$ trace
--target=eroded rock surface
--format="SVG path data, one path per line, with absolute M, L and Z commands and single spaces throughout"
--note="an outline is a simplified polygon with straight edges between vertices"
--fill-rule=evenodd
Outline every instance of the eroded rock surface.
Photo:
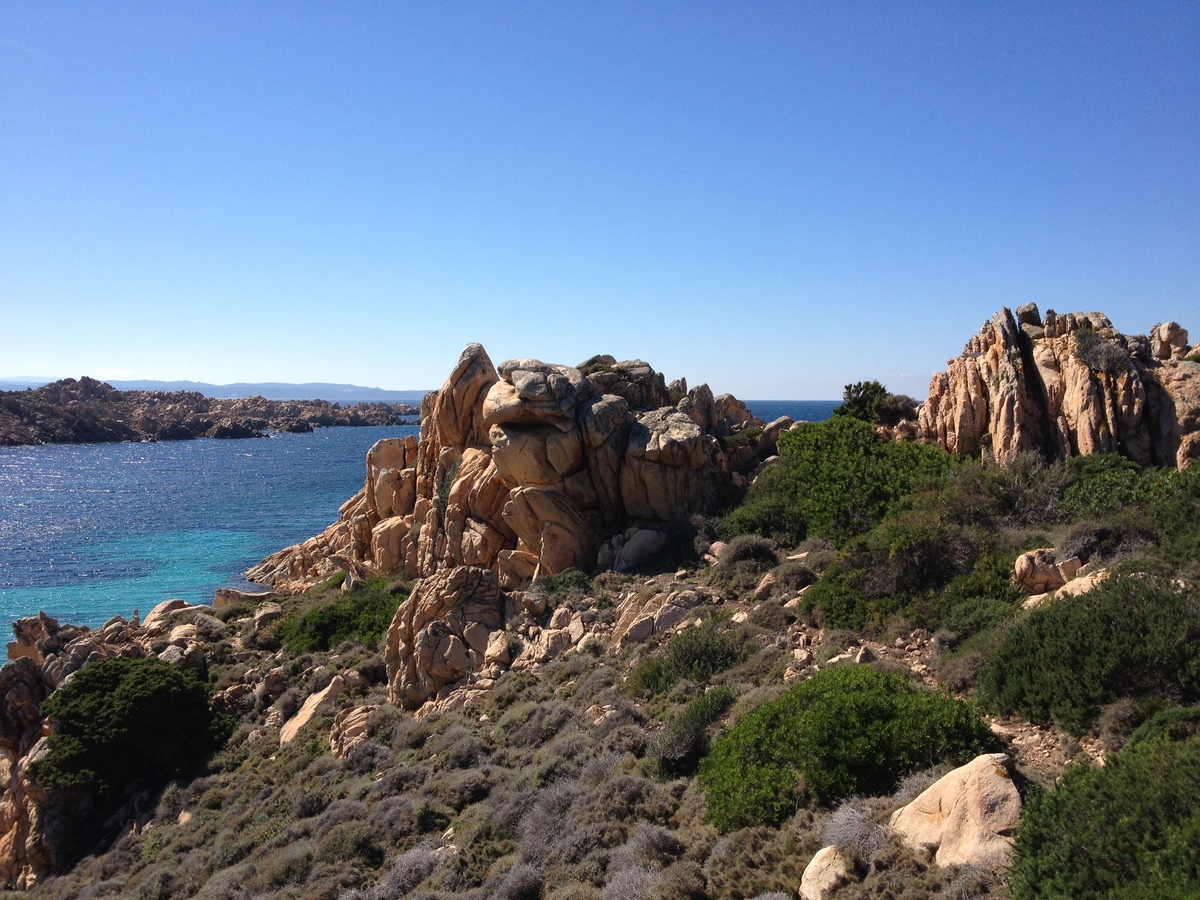
M 493 633 L 503 628 L 505 617 L 505 599 L 495 572 L 477 567 L 455 567 L 423 580 L 398 610 L 388 631 L 385 657 L 391 702 L 414 710 L 443 688 L 482 668 Z
M 662 375 L 643 362 L 597 356 L 575 368 L 519 358 L 494 367 L 482 345 L 468 345 L 442 389 L 423 401 L 420 437 L 379 441 L 368 454 L 365 487 L 341 508 L 339 520 L 320 535 L 270 556 L 247 573 L 250 578 L 288 592 L 302 590 L 342 568 L 358 573 L 398 574 L 414 580 L 456 566 L 480 567 L 496 572 L 504 588 L 516 588 L 534 578 L 574 567 L 587 571 L 613 563 L 629 529 L 651 532 L 621 558 L 624 569 L 645 563 L 652 545 L 663 546 L 654 529 L 709 510 L 725 484 L 743 484 L 762 461 L 774 453 L 776 436 L 791 420 L 766 425 L 754 419 L 742 403 L 729 395 L 714 396 L 705 384 L 688 391 L 683 381 L 667 386 Z M 762 431 L 753 440 L 728 442 L 724 439 L 754 424 Z
M 948 773 L 891 817 L 890 825 L 912 849 L 936 848 L 934 859 L 939 866 L 973 865 L 1000 871 L 1007 867 L 1011 857 L 1013 837 L 1021 815 L 1021 799 L 1009 771 L 1010 759 L 1005 753 L 981 755 L 971 762 Z
M 1040 314 L 1035 304 L 1019 307 L 1015 316 L 1007 307 L 998 312 L 930 384 L 929 397 L 919 410 L 919 436 L 957 454 L 990 453 L 1003 464 L 1022 451 L 1036 451 L 1047 460 L 1121 450 L 1138 463 L 1182 468 L 1200 453 L 1200 364 L 1183 358 L 1193 353 L 1186 331 L 1174 322 L 1154 326 L 1150 335 L 1123 336 L 1101 313 Z

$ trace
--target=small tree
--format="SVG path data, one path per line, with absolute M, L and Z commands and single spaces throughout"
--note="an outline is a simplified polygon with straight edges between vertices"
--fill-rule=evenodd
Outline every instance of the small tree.
M 843 403 L 834 410 L 834 415 L 849 416 L 870 423 L 876 422 L 878 410 L 888 395 L 886 387 L 877 380 L 858 382 L 844 386 Z

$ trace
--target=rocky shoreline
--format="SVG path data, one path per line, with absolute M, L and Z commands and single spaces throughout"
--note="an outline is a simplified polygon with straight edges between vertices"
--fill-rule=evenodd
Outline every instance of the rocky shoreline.
M 1081 797 L 1079 783 L 1140 766 L 1191 773 L 1200 754 L 1200 615 L 1196 589 L 1200 563 L 1200 359 L 1178 324 L 1156 325 L 1149 337 L 1119 335 L 1100 313 L 1058 315 L 1001 310 L 933 382 L 917 416 L 892 425 L 842 412 L 826 423 L 760 422 L 735 398 L 666 379 L 643 361 L 596 356 L 573 368 L 523 358 L 494 366 L 480 344 L 467 346 L 442 390 L 423 401 L 420 435 L 381 440 L 367 453 L 365 483 L 324 533 L 273 555 L 248 572 L 272 592 L 219 591 L 211 608 L 166 600 L 142 619 L 115 617 L 94 631 L 41 616 L 17 620 L 0 681 L 0 885 L 39 897 L 176 896 L 277 900 L 710 898 L 1033 897 L 1045 878 L 1093 878 L 1043 854 L 1094 821 L 1080 841 L 1099 864 L 1119 868 L 1122 848 L 1102 827 L 1118 818 L 1098 799 L 1062 828 L 1046 804 Z M 878 470 L 929 458 L 942 472 L 842 538 L 809 519 L 802 533 L 730 529 L 739 495 L 774 485 L 777 519 L 796 495 L 845 506 L 829 474 L 869 459 Z M 200 693 L 197 727 L 174 737 L 173 753 L 218 734 L 196 757 L 170 756 L 132 777 L 113 748 L 126 734 L 139 751 L 161 730 L 158 685 Z M 1200 801 L 1193 791 L 1174 813 L 1157 801 L 1120 820 L 1125 830 L 1175 828 Z M 827 481 L 809 486 L 771 476 L 799 472 L 800 460 Z M 57 387 L 107 398 L 122 393 L 86 380 Z M 79 686 L 93 672 L 133 698 L 108 708 L 117 688 Z M 105 750 L 68 756 L 80 734 Z M 818 437 L 823 459 L 799 456 Z M 1069 887 L 1052 896 L 1099 896 Z
M 86 376 L 80 379 L 64 379 L 42 387 L 22 391 L 0 392 L 0 446 L 51 444 L 189 440 L 201 437 L 222 438 L 262 437 L 268 432 L 306 433 L 317 427 L 401 425 L 418 412 L 416 406 L 388 403 L 358 403 L 346 406 L 322 400 L 282 401 L 261 398 L 217 399 L 192 391 L 123 391 Z

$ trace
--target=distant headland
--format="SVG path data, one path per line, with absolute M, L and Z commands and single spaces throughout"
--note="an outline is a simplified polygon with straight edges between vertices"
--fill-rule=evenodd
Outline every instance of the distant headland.
M 200 437 L 229 438 L 262 437 L 268 431 L 307 432 L 316 427 L 399 425 L 419 411 L 418 406 L 401 402 L 356 402 L 343 406 L 340 401 L 324 399 L 301 400 L 271 399 L 261 395 L 217 399 L 195 390 L 124 390 L 86 376 L 79 379 L 68 378 L 35 388 L 0 392 L 0 446 L 58 443 L 106 443 L 134 441 L 188 440 Z M 275 389 L 303 387 L 276 384 Z M 347 386 L 311 385 L 315 387 L 353 387 Z

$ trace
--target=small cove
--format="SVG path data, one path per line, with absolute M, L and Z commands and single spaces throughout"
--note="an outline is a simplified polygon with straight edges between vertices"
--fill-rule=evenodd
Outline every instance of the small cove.
M 6 622 L 43 610 L 61 621 L 96 626 L 114 615 L 146 614 L 156 603 L 174 596 L 195 603 L 211 603 L 216 588 L 249 586 L 240 573 L 266 555 L 317 534 L 336 519 L 338 508 L 363 485 L 365 452 L 378 439 L 417 433 L 417 426 L 325 428 L 309 434 L 275 434 L 265 439 L 69 445 L 0 448 L 0 614 Z M 836 401 L 750 401 L 750 409 L 768 422 L 782 415 L 811 420 L 827 419 Z

